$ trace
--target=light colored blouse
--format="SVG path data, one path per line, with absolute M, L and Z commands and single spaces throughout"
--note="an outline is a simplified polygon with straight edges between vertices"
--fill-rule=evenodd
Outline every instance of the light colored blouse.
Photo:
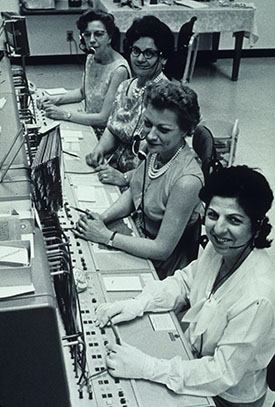
M 194 153 L 190 150 L 189 146 L 186 144 L 180 153 L 175 159 L 167 171 L 160 177 L 152 180 L 148 175 L 148 165 L 151 155 L 149 154 L 146 160 L 146 172 L 145 185 L 143 189 L 144 171 L 145 161 L 138 167 L 133 175 L 130 185 L 133 202 L 136 210 L 140 207 L 142 198 L 142 192 L 144 189 L 144 208 L 146 227 L 151 235 L 155 237 L 157 236 L 162 220 L 164 216 L 168 201 L 171 191 L 176 182 L 182 177 L 189 175 L 193 176 L 200 180 L 200 182 L 195 184 L 193 188 L 197 188 L 197 199 L 193 204 L 193 211 L 189 221 L 190 224 L 197 220 L 200 212 L 201 205 L 198 194 L 200 189 L 203 185 L 203 175 L 199 166 L 194 157 Z
M 188 145 L 186 144 L 178 156 L 172 161 L 171 165 L 165 173 L 158 178 L 152 180 L 148 175 L 148 165 L 151 155 L 135 170 L 130 185 L 132 198 L 136 212 L 135 217 L 136 225 L 141 235 L 144 235 L 143 217 L 141 211 L 142 196 L 144 193 L 144 214 L 146 230 L 146 236 L 153 239 L 157 236 L 162 222 L 173 186 L 183 177 L 191 175 L 194 179 L 193 188 L 196 198 L 190 196 L 189 200 L 192 200 L 189 206 L 193 209 L 185 228 L 181 233 L 181 238 L 170 255 L 165 261 L 159 260 L 154 260 L 153 263 L 160 279 L 164 278 L 168 275 L 172 275 L 176 269 L 184 267 L 197 257 L 198 251 L 198 244 L 200 233 L 200 216 L 201 203 L 199 199 L 199 191 L 203 184 L 203 174 Z M 146 165 L 145 183 L 143 187 L 145 166 Z M 186 193 L 183 188 L 182 194 Z
M 218 395 L 224 399 L 234 403 L 251 403 L 264 395 L 267 389 L 266 378 L 266 366 L 274 354 L 275 344 L 275 298 L 274 267 L 265 249 L 254 249 L 239 267 L 213 295 L 211 291 L 222 262 L 222 256 L 216 253 L 210 241 L 201 256 L 184 269 L 176 271 L 175 275 L 162 281 L 155 281 L 146 286 L 140 297 L 147 302 L 144 311 L 158 312 L 178 309 L 189 299 L 192 306 L 182 319 L 190 324 L 186 334 L 191 345 L 198 350 L 202 349 L 202 358 L 187 361 L 178 356 L 169 360 L 155 359 L 149 368 L 150 380 L 164 383 L 171 389 L 178 393 L 202 396 L 213 396 Z
M 93 55 L 88 55 L 86 62 L 85 72 L 83 76 L 82 87 L 85 100 L 85 108 L 87 113 L 99 113 L 101 110 L 112 79 L 113 74 L 118 68 L 122 66 L 126 68 L 129 77 L 131 76 L 130 69 L 128 63 L 125 58 L 121 56 L 109 64 L 103 64 L 96 62 Z

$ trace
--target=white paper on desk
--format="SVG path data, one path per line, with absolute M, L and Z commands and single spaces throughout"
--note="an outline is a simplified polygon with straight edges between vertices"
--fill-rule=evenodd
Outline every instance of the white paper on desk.
M 62 144 L 62 148 L 64 151 L 75 152 L 80 152 L 80 144 L 77 140 L 77 142 L 73 141 L 64 141 L 63 139 Z
M 77 186 L 76 189 L 77 200 L 79 201 L 90 202 L 95 202 L 96 198 L 95 193 L 95 187 L 91 186 Z
M 103 208 L 107 209 L 110 205 L 107 195 L 104 189 L 104 187 L 90 186 L 83 186 L 79 185 L 81 186 L 76 187 L 81 189 L 86 190 L 90 188 L 93 193 L 92 198 L 94 199 L 83 199 L 81 200 L 88 201 L 91 203 L 89 209 L 94 211 L 97 207 Z
M 111 196 L 112 203 L 116 201 L 119 197 L 119 193 L 117 192 L 113 193 L 110 193 L 110 198 Z
M 6 102 L 6 100 L 3 96 L 1 99 L 0 97 L 0 109 L 1 109 L 5 106 Z
M 142 287 L 139 276 L 104 276 L 103 279 L 105 285 L 106 291 L 142 291 Z
M 80 141 L 78 140 L 83 139 L 83 133 L 80 131 L 70 130 L 66 130 L 61 128 L 61 138 L 64 139 L 66 140 L 64 141 L 69 141 L 73 142 Z
M 206 4 L 198 1 L 188 0 L 175 0 L 174 2 L 175 4 L 184 6 L 190 8 L 197 9 L 202 8 L 206 8 L 209 6 Z
M 16 296 L 26 294 L 35 292 L 33 284 L 29 284 L 31 285 L 21 286 L 10 286 L 0 287 L 0 299 L 2 299 Z
M 5 264 L 7 263 L 6 267 L 9 267 L 9 263 L 13 264 L 14 263 L 18 263 L 21 265 L 28 265 L 29 263 L 29 256 L 27 248 L 23 247 L 15 246 L 4 246 L 0 245 L 0 267 L 3 263 Z
M 49 94 L 51 96 L 63 94 L 66 94 L 68 91 L 64 88 L 52 88 L 50 89 L 45 89 L 45 92 Z
M 149 317 L 152 324 L 154 330 L 157 331 L 163 331 L 174 330 L 175 328 L 175 326 L 170 314 L 168 313 L 164 313 L 166 314 L 149 314 Z

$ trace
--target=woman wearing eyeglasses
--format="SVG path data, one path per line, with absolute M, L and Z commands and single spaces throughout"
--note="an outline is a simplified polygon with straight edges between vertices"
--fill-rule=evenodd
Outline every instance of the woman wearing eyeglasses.
M 140 135 L 142 131 L 143 122 L 142 118 L 143 110 L 143 100 L 145 88 L 148 81 L 152 81 L 157 82 L 166 77 L 162 72 L 167 60 L 174 51 L 174 38 L 172 33 L 168 26 L 155 17 L 148 15 L 134 21 L 132 25 L 127 31 L 126 36 L 125 52 L 130 54 L 131 67 L 135 77 L 122 83 L 119 88 L 116 96 L 113 108 L 103 135 L 100 141 L 92 152 L 86 158 L 87 163 L 92 166 L 97 168 L 99 179 L 104 183 L 109 183 L 121 186 L 128 186 L 129 182 L 128 172 L 137 166 L 138 160 L 133 151 L 132 147 L 135 136 Z M 113 153 L 110 165 L 106 165 L 105 157 Z
M 164 79 L 157 82 L 150 82 L 147 86 L 144 97 L 145 110 L 144 115 L 144 133 L 148 147 L 148 157 L 134 170 L 129 187 L 110 208 L 100 215 L 92 213 L 93 220 L 86 216 L 81 217 L 77 225 L 78 236 L 94 242 L 106 244 L 136 256 L 152 260 L 160 279 L 173 274 L 176 269 L 185 266 L 197 256 L 200 231 L 200 208 L 199 191 L 203 184 L 203 174 L 187 144 L 184 139 L 192 133 L 200 119 L 200 112 L 196 93 L 186 86 L 182 86 Z M 140 233 L 140 237 L 130 237 L 120 233 L 114 233 L 107 226 L 112 222 L 127 216 L 135 212 L 136 224 Z
M 85 70 L 83 77 L 82 86 L 78 89 L 73 90 L 64 95 L 52 97 L 43 98 L 38 102 L 39 106 L 45 110 L 47 116 L 54 119 L 63 120 L 67 120 L 78 123 L 93 126 L 98 136 L 102 134 L 107 122 L 115 96 L 118 87 L 120 83 L 131 76 L 129 66 L 127 62 L 114 48 L 119 38 L 119 34 L 112 15 L 100 10 L 90 10 L 82 15 L 77 22 L 77 26 L 80 31 L 80 47 L 87 55 Z M 84 100 L 85 104 L 85 112 L 72 112 L 58 106 L 63 104 L 79 102 Z

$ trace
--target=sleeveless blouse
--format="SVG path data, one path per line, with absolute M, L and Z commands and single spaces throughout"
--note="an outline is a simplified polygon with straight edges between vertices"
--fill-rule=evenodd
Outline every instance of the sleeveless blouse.
M 203 184 L 203 174 L 198 164 L 195 159 L 194 154 L 186 143 L 186 145 L 163 175 L 155 179 L 150 179 L 148 175 L 148 164 L 150 160 L 151 153 L 147 158 L 135 171 L 130 184 L 131 192 L 134 205 L 136 211 L 140 212 L 142 200 L 142 191 L 144 188 L 144 210 L 146 230 L 146 236 L 154 239 L 158 233 L 164 216 L 171 191 L 176 182 L 181 178 L 187 175 L 196 177 L 200 182 L 193 188 L 197 188 L 198 192 Z M 185 266 L 197 256 L 198 240 L 200 233 L 200 221 L 201 203 L 198 195 L 193 204 L 193 210 L 186 227 L 178 244 L 169 258 L 165 261 L 153 261 L 155 267 L 161 280 L 168 275 L 173 274 L 176 269 Z M 140 233 L 143 234 L 142 225 L 143 227 L 142 217 L 140 214 L 135 216 L 137 220 L 136 224 Z M 145 164 L 146 164 L 145 184 L 143 189 L 144 176 Z
M 126 68 L 129 77 L 131 76 L 130 69 L 128 63 L 122 56 L 109 64 L 103 64 L 96 62 L 93 55 L 88 55 L 86 62 L 85 72 L 83 76 L 82 89 L 84 89 L 85 101 L 85 111 L 88 113 L 99 113 L 101 110 L 112 79 L 114 73 L 118 68 L 122 66 Z M 95 127 L 95 132 L 98 128 L 101 134 L 105 127 Z

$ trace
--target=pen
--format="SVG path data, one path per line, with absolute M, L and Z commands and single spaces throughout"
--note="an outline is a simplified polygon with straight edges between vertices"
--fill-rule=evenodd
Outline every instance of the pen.
M 79 155 L 76 154 L 68 151 L 63 150 L 63 154 L 64 153 L 73 157 L 78 158 L 79 158 Z
M 71 206 L 71 208 L 77 211 L 87 215 L 89 218 L 93 219 L 93 218 L 90 212 L 87 211 L 80 208 Z
M 110 324 L 110 326 L 112 330 L 116 340 L 116 343 L 119 345 L 121 345 L 121 342 L 117 329 L 112 322 L 111 318 L 108 315 L 108 320 Z

